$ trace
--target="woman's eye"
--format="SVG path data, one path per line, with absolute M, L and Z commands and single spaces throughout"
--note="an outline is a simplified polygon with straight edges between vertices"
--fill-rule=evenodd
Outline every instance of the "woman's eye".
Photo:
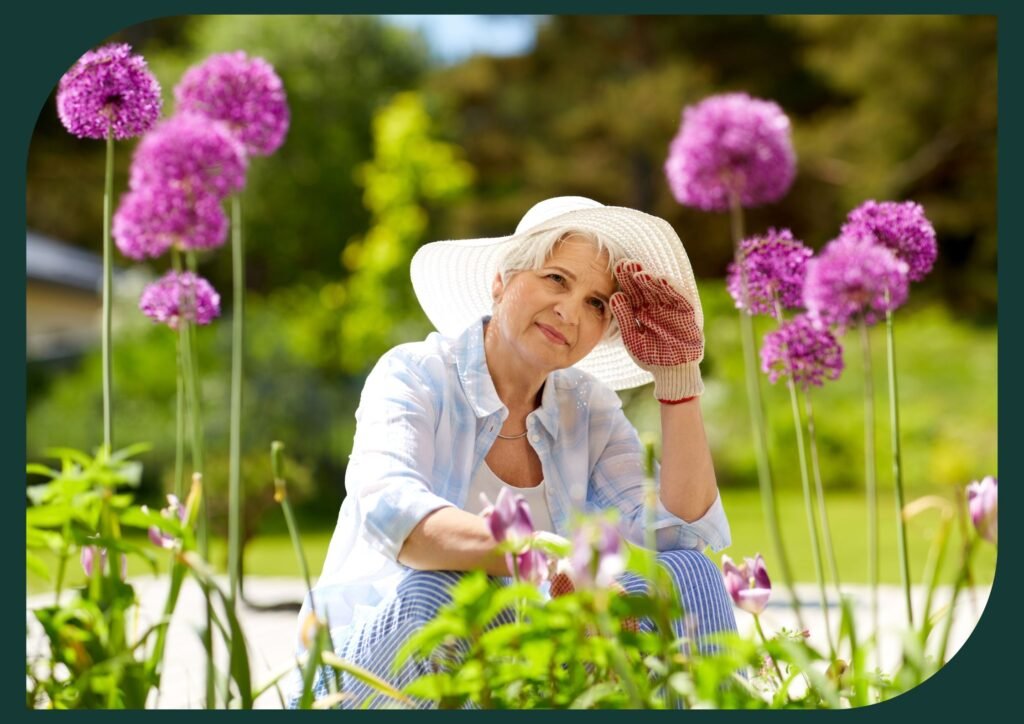
M 596 298 L 591 300 L 591 304 L 594 309 L 600 313 L 603 314 L 605 310 L 605 305 L 603 301 Z
M 556 273 L 551 273 L 547 275 L 547 278 L 559 284 L 563 284 L 565 282 L 565 278 L 561 275 Z

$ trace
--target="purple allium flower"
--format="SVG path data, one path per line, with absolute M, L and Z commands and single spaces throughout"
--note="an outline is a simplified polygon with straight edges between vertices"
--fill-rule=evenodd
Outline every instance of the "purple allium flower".
M 142 312 L 157 322 L 166 324 L 173 329 L 177 329 L 179 322 L 183 319 L 202 325 L 209 324 L 213 318 L 220 315 L 220 297 L 207 280 L 190 272 L 177 272 L 172 270 L 159 280 L 147 286 L 141 296 L 139 306 Z
M 615 525 L 605 520 L 587 521 L 578 529 L 572 540 L 572 552 L 569 558 L 570 577 L 576 587 L 596 586 L 602 588 L 608 588 L 615 582 L 615 578 L 625 570 L 625 549 L 621 534 Z
M 80 138 L 105 139 L 111 129 L 115 138 L 121 140 L 141 135 L 150 129 L 159 117 L 162 105 L 160 85 L 149 70 L 143 57 L 132 53 L 129 44 L 111 44 L 84 54 L 60 80 L 57 93 L 57 109 L 61 122 L 70 133 Z
M 135 152 L 131 168 L 130 185 L 132 189 L 151 187 L 158 189 L 172 188 L 195 194 L 209 193 L 223 197 L 244 187 L 248 160 L 242 144 L 223 123 L 195 114 L 188 113 L 176 115 L 162 122 L 141 140 Z
M 915 202 L 877 202 L 870 199 L 849 213 L 841 233 L 847 236 L 867 236 L 890 249 L 901 260 L 907 263 L 910 281 L 921 281 L 931 270 L 938 254 L 935 229 L 925 215 L 923 207 Z
M 728 270 L 727 287 L 738 309 L 744 309 L 741 271 L 745 271 L 750 313 L 776 317 L 775 302 L 776 296 L 782 308 L 801 307 L 807 260 L 813 256 L 812 250 L 796 239 L 788 229 L 776 230 L 770 228 L 766 234 L 749 238 L 742 241 L 739 248 L 740 264 L 730 263 Z
M 907 264 L 896 258 L 886 247 L 876 244 L 871 238 L 841 236 L 828 244 L 817 257 L 809 260 L 804 290 L 804 303 L 813 322 L 817 325 L 836 325 L 841 331 L 856 318 L 861 317 L 869 324 L 873 324 L 887 309 L 896 309 L 907 299 L 908 287 Z M 886 290 L 889 294 L 889 303 L 885 301 Z
M 224 121 L 243 143 L 248 153 L 255 155 L 270 155 L 281 145 L 289 127 L 290 115 L 283 84 L 271 65 L 261 57 L 249 58 L 244 51 L 210 55 L 204 62 L 189 69 L 174 90 L 179 110 L 187 112 L 195 112 L 214 119 Z
M 168 506 L 162 509 L 160 513 L 162 517 L 170 519 L 176 519 L 181 523 L 185 522 L 187 515 L 187 509 L 176 496 L 172 494 L 167 495 Z M 177 544 L 178 539 L 162 531 L 159 527 L 153 526 L 148 528 L 148 535 L 151 542 L 156 546 L 167 549 L 173 548 Z M 142 506 L 143 512 L 148 512 L 147 506 Z
M 998 496 L 997 477 L 987 476 L 979 482 L 973 482 L 967 486 L 968 503 L 970 515 L 973 523 L 979 534 L 988 541 L 997 544 L 998 502 Z
M 180 188 L 144 186 L 124 194 L 113 218 L 112 233 L 117 246 L 125 256 L 139 261 L 147 257 L 158 257 L 173 245 L 182 250 L 207 249 L 222 245 L 227 237 L 228 221 L 219 198 L 211 194 L 201 194 L 194 201 Z
M 766 606 L 771 594 L 771 584 L 763 558 L 758 554 L 752 559 L 746 557 L 744 563 L 738 567 L 727 555 L 722 555 L 722 564 L 725 586 L 736 605 L 740 608 L 754 615 L 760 614 Z
M 780 328 L 765 335 L 761 351 L 762 371 L 766 373 L 773 384 L 780 378 L 791 376 L 795 383 L 806 389 L 811 385 L 821 386 L 826 378 L 832 380 L 838 379 L 844 366 L 841 345 L 828 329 L 816 327 L 805 313 L 783 324 Z
M 679 203 L 709 211 L 724 211 L 730 208 L 730 194 L 736 193 L 745 208 L 779 200 L 787 191 L 795 178 L 795 154 L 791 140 L 789 119 L 775 102 L 750 97 L 747 93 L 728 93 L 709 97 L 695 105 L 684 108 L 680 130 L 671 143 L 665 170 L 672 192 Z
M 108 552 L 106 548 L 100 548 L 90 545 L 82 546 L 80 560 L 83 570 L 87 577 L 92 577 L 96 557 L 99 557 L 100 572 L 102 573 L 107 565 Z M 120 578 L 123 580 L 127 578 L 127 558 L 125 554 L 121 554 L 120 559 Z

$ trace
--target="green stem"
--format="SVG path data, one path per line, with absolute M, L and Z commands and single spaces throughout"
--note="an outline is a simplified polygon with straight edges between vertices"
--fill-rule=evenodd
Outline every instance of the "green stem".
M 198 363 L 193 323 L 187 320 L 181 320 L 182 357 L 185 363 L 185 382 L 189 405 L 192 441 L 193 474 L 203 474 L 203 437 L 200 400 L 198 382 Z M 213 614 L 209 588 L 204 582 L 200 581 L 205 601 L 206 623 L 201 635 L 206 657 L 206 708 L 214 708 L 216 704 L 215 675 L 213 656 L 212 625 Z M 200 500 L 200 511 L 197 523 L 197 538 L 199 553 L 204 560 L 208 560 L 208 514 L 207 495 Z M 189 252 L 186 257 L 190 272 L 194 274 L 196 270 L 196 261 L 193 253 Z M 181 272 L 181 261 L 176 248 L 172 255 L 175 270 Z M 195 308 L 195 299 L 186 300 L 186 307 Z
M 180 501 L 184 501 L 185 496 L 184 469 L 185 408 L 185 397 L 182 347 L 183 343 L 180 329 L 176 342 L 177 361 L 176 386 L 176 431 L 174 493 Z
M 876 652 L 879 646 L 879 620 L 878 599 L 879 575 L 877 485 L 875 463 L 875 418 L 873 372 L 869 334 L 866 322 L 862 318 L 859 324 L 863 356 L 865 441 L 865 474 L 868 514 L 868 573 L 870 589 L 870 608 Z
M 829 563 L 831 575 L 835 585 L 837 598 L 842 599 L 839 571 L 830 529 L 816 441 L 816 431 L 810 390 L 806 390 L 804 397 L 806 418 L 812 469 L 819 506 L 819 511 L 825 548 Z
M 237 599 L 241 569 L 241 518 L 242 496 L 240 481 L 240 451 L 244 339 L 244 251 L 241 224 L 241 201 L 236 193 L 231 200 L 232 220 L 233 278 L 232 352 L 230 414 L 229 483 L 228 557 L 229 563 L 229 596 L 232 603 Z
M 112 252 L 111 225 L 113 190 L 114 150 L 114 138 L 112 126 L 107 133 L 104 195 L 103 208 L 103 277 L 102 300 L 102 380 L 103 402 L 103 433 L 104 445 L 108 455 L 113 451 L 112 426 L 112 384 L 111 337 L 112 315 Z
M 756 629 L 760 637 L 766 648 L 768 644 L 768 640 L 759 621 L 759 616 L 756 614 L 752 614 Z M 775 658 L 769 654 L 768 655 L 772 662 L 779 680 L 781 687 L 785 681 L 785 679 Z
M 740 308 L 739 313 L 748 403 L 752 424 L 760 490 L 766 523 L 784 583 L 789 593 L 792 607 L 800 629 L 805 628 L 790 566 L 781 533 L 776 499 L 774 494 L 764 414 L 756 356 L 756 347 L 752 316 Z M 743 234 L 743 217 L 738 195 L 734 191 L 731 195 L 731 227 L 734 245 L 734 259 L 740 270 L 742 299 L 747 300 L 747 283 L 745 269 L 741 263 L 740 245 Z
M 892 456 L 896 511 L 898 553 L 900 564 L 901 580 L 903 585 L 909 626 L 913 629 L 914 621 L 911 594 L 911 585 L 906 528 L 903 512 L 905 504 L 902 475 L 899 423 L 898 394 L 896 374 L 894 327 L 892 309 L 886 309 L 887 356 Z M 888 307 L 889 293 L 886 289 L 886 303 Z
M 961 568 L 956 580 L 949 605 L 948 615 L 945 621 L 938 653 L 940 667 L 946 664 L 947 658 L 948 645 L 954 620 L 956 605 L 960 594 L 971 575 L 970 570 L 976 548 L 976 538 L 969 538 L 964 548 Z
M 821 542 L 814 510 L 814 501 L 808 473 L 807 457 L 804 444 L 803 429 L 799 408 L 798 393 L 790 365 L 790 370 L 787 376 L 787 385 L 790 397 L 797 446 L 798 458 L 806 518 L 811 542 L 812 556 L 819 592 L 819 598 L 823 616 L 826 636 L 832 661 L 836 659 L 836 650 L 833 641 L 825 584 L 825 577 L 821 551 Z M 774 302 L 776 317 L 781 328 L 783 322 L 783 310 L 776 295 Z M 788 349 L 785 353 L 788 361 Z

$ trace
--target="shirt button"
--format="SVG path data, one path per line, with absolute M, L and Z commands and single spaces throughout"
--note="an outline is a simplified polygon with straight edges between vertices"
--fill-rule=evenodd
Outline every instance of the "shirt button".
M 539 440 L 539 436 L 535 434 L 533 435 L 532 435 L 530 439 L 534 442 L 538 442 Z

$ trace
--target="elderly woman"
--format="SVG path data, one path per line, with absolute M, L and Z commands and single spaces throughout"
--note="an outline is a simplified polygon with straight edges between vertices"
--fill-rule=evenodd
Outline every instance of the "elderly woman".
M 493 500 L 504 487 L 526 497 L 536 529 L 567 536 L 575 513 L 617 508 L 624 537 L 641 546 L 645 542 L 642 447 L 614 391 L 652 382 L 660 407 L 663 447 L 654 535 L 660 562 L 668 569 L 698 636 L 736 626 L 718 570 L 701 551 L 709 544 L 716 552 L 731 543 L 700 412 L 703 318 L 692 271 L 679 238 L 664 220 L 631 209 L 605 206 L 582 197 L 557 197 L 533 206 L 510 237 L 428 243 L 414 257 L 410 274 L 419 303 L 439 331 L 421 342 L 400 345 L 384 355 L 367 378 L 357 414 L 357 429 L 346 476 L 347 491 L 320 579 L 299 618 L 302 622 L 312 608 L 327 619 L 337 653 L 402 687 L 435 663 L 408 661 L 396 676 L 390 667 L 396 650 L 448 600 L 447 590 L 462 572 L 481 569 L 498 578 L 511 575 L 481 510 L 480 492 Z M 346 675 L 344 685 L 356 704 L 372 692 Z M 626 577 L 625 591 L 639 590 L 643 583 Z

